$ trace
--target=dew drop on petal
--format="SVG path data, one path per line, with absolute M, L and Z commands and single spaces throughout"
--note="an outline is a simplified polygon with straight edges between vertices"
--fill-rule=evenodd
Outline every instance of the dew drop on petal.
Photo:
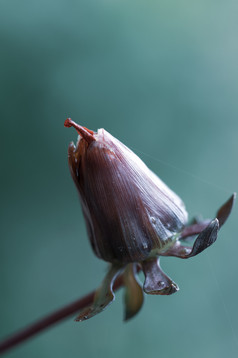
M 163 281 L 159 281 L 158 284 L 158 288 L 161 289 L 165 287 L 165 282 Z

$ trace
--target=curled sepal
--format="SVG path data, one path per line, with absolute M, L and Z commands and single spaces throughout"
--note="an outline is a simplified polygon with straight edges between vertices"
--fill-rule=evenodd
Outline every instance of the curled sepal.
M 106 307 L 114 301 L 115 296 L 113 290 L 113 285 L 115 280 L 121 271 L 123 267 L 115 264 L 112 264 L 108 272 L 101 285 L 97 290 L 94 297 L 94 300 L 91 306 L 86 307 L 79 315 L 75 320 L 78 321 L 83 321 L 88 319 L 103 311 Z
M 191 225 L 185 227 L 181 233 L 180 236 L 179 240 L 185 241 L 189 242 L 187 241 L 193 240 L 193 236 L 199 234 L 209 225 L 211 220 L 207 219 L 203 220 L 197 220 L 195 219 L 191 224 Z M 219 229 L 223 226 L 230 214 L 233 207 L 236 196 L 236 193 L 233 193 L 231 197 L 221 206 L 217 212 L 216 217 L 218 219 L 219 223 Z
M 161 295 L 169 295 L 179 290 L 179 289 L 178 285 L 169 278 L 162 270 L 159 263 L 159 258 L 154 258 L 144 261 L 142 264 L 142 268 L 145 276 L 145 280 L 143 288 L 144 292 L 148 294 Z
M 194 243 L 190 253 L 186 254 L 186 258 L 188 258 L 197 255 L 210 246 L 216 241 L 219 228 L 219 222 L 217 218 L 216 218 L 200 233 Z
M 144 298 L 142 287 L 137 278 L 137 271 L 136 264 L 129 264 L 126 268 L 123 275 L 123 281 L 125 288 L 124 302 L 125 304 L 125 312 L 124 319 L 125 321 L 130 319 L 138 313 L 141 308 L 143 304 Z
M 173 256 L 186 259 L 197 255 L 213 244 L 216 240 L 219 229 L 219 222 L 217 218 L 210 222 L 210 223 L 198 236 L 195 241 L 192 247 L 185 246 L 181 245 L 180 241 L 178 240 L 171 249 L 170 249 L 164 254 L 162 255 L 167 256 Z
M 216 215 L 217 220 L 218 218 L 219 223 L 219 227 L 221 227 L 226 221 L 231 212 L 236 196 L 236 193 L 233 193 L 231 197 L 228 199 L 226 203 L 222 205 L 220 209 L 218 211 Z

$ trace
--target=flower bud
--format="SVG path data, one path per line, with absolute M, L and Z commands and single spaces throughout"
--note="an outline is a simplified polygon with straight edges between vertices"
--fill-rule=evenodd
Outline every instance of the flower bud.
M 129 149 L 105 130 L 100 128 L 97 133 L 85 131 L 80 133 L 79 126 L 68 120 L 67 125 L 73 125 L 80 134 L 76 147 L 69 145 L 69 162 L 72 175 L 79 191 L 83 211 L 91 243 L 96 255 L 106 261 L 127 263 L 132 262 L 142 261 L 149 257 L 152 252 L 158 254 L 164 251 L 176 234 L 182 230 L 187 221 L 187 213 L 181 199 L 173 192 Z
M 87 319 L 103 310 L 114 299 L 113 288 L 113 283 L 118 274 L 124 269 L 124 281 L 126 289 L 126 319 L 131 318 L 141 307 L 143 300 L 142 289 L 135 277 L 137 271 L 135 266 L 139 262 L 145 275 L 144 293 L 167 295 L 177 291 L 178 287 L 161 269 L 159 262 L 159 256 L 176 256 L 182 258 L 188 258 L 198 254 L 213 243 L 216 239 L 219 228 L 225 221 L 229 214 L 234 200 L 234 195 L 219 211 L 216 220 L 197 223 L 191 226 L 186 226 L 188 215 L 181 199 L 146 166 L 138 156 L 104 129 L 100 129 L 96 132 L 90 130 L 77 124 L 69 118 L 65 122 L 66 127 L 74 127 L 79 135 L 76 147 L 72 142 L 69 146 L 68 156 L 70 171 L 79 193 L 83 212 L 92 248 L 98 257 L 112 264 L 103 283 L 95 296 L 94 303 L 80 314 L 78 320 Z M 182 245 L 180 239 L 186 240 L 195 233 L 200 234 L 192 247 Z M 140 299 L 133 299 L 133 294 L 138 297 Z

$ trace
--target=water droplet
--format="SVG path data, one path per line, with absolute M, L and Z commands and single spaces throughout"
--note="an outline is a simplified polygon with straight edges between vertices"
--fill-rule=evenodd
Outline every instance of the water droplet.
M 163 289 L 165 286 L 165 282 L 164 281 L 160 281 L 156 284 L 158 284 L 158 288 L 161 289 Z
M 151 217 L 151 220 L 152 224 L 156 224 L 156 219 L 153 217 Z
M 190 253 L 191 249 L 189 248 L 183 248 L 182 251 L 182 253 L 180 254 L 184 255 L 188 255 Z

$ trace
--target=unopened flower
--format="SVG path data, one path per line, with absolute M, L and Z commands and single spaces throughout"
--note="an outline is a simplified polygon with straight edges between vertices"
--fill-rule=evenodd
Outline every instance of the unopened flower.
M 68 118 L 65 122 L 66 127 L 74 127 L 79 135 L 76 147 L 72 142 L 69 146 L 68 157 L 70 170 L 79 193 L 83 212 L 91 245 L 96 255 L 111 264 L 105 279 L 95 295 L 93 304 L 81 312 L 76 320 L 82 321 L 91 317 L 100 312 L 114 300 L 113 285 L 118 275 L 123 272 L 123 279 L 126 292 L 125 297 L 125 320 L 133 317 L 141 308 L 143 301 L 143 293 L 152 294 L 168 295 L 176 292 L 180 288 L 160 269 L 159 256 L 176 256 L 184 259 L 189 258 L 198 254 L 215 242 L 219 228 L 223 225 L 230 213 L 235 198 L 235 194 L 219 209 L 215 219 L 196 222 L 188 226 L 188 215 L 182 200 L 157 177 L 141 160 L 137 155 L 102 128 L 95 132 L 77 124 Z M 142 268 L 145 278 L 143 289 L 136 278 L 138 265 Z M 188 242 L 198 233 L 198 237 L 194 241 L 193 245 L 189 246 Z

